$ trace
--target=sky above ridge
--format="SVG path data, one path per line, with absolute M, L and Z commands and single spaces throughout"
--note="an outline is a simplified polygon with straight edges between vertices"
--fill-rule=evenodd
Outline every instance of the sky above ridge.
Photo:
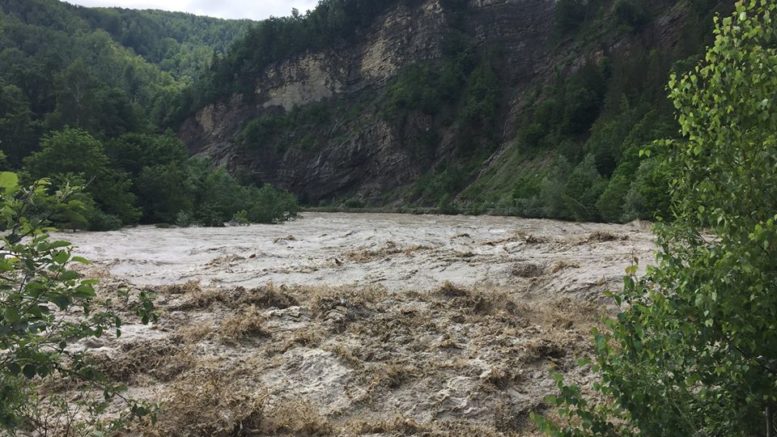
M 309 9 L 313 9 L 318 2 L 318 0 L 180 0 L 65 0 L 69 3 L 91 7 L 119 7 L 133 9 L 158 9 L 170 11 L 185 12 L 214 17 L 236 19 L 240 18 L 259 20 L 274 16 L 278 17 L 290 15 L 292 8 L 296 8 L 303 13 Z

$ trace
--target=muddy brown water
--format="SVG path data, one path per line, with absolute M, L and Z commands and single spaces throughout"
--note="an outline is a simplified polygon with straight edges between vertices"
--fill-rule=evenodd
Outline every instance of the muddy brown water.
M 552 375 L 560 371 L 569 380 L 590 388 L 595 377 L 576 360 L 591 353 L 590 332 L 606 309 L 602 291 L 620 287 L 625 269 L 637 259 L 643 266 L 651 261 L 655 243 L 648 226 L 638 223 L 623 225 L 589 224 L 501 217 L 427 216 L 383 214 L 305 213 L 297 220 L 280 225 L 259 225 L 219 228 L 159 228 L 143 226 L 113 232 L 62 234 L 55 237 L 73 241 L 77 253 L 94 261 L 94 272 L 101 277 L 100 299 L 107 301 L 121 288 L 153 287 L 157 292 L 158 323 L 145 327 L 129 309 L 123 314 L 124 332 L 120 338 L 91 339 L 78 346 L 96 357 L 109 375 L 128 385 L 130 396 L 160 405 L 159 422 L 138 426 L 139 435 L 232 435 L 237 428 L 246 435 L 537 435 L 529 414 L 548 411 L 544 399 L 556 390 Z
M 539 292 L 588 292 L 598 284 L 616 284 L 633 260 L 650 261 L 653 239 L 648 227 L 637 223 L 626 225 L 587 224 L 503 217 L 325 213 L 304 213 L 301 218 L 281 225 L 257 225 L 220 228 L 159 228 L 144 226 L 112 232 L 67 234 L 60 236 L 73 242 L 80 254 L 108 268 L 112 275 L 140 285 L 163 285 L 197 280 L 204 285 L 220 287 L 251 287 L 265 284 L 354 286 L 379 285 L 389 290 L 430 290 L 447 281 L 464 286 L 492 286 L 501 288 L 525 284 L 527 279 L 549 276 L 550 281 L 532 291 Z

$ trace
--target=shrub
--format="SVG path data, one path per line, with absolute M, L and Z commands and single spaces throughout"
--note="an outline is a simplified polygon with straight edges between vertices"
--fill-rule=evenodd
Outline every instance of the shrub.
M 544 178 L 540 184 L 540 191 L 539 198 L 543 207 L 542 215 L 546 217 L 563 218 L 569 218 L 571 214 L 567 208 L 567 203 L 564 199 L 568 176 L 571 172 L 571 166 L 564 156 L 560 156 L 550 173 Z
M 365 207 L 364 202 L 359 199 L 353 198 L 345 201 L 344 206 L 347 208 L 356 209 L 360 209 Z
M 88 261 L 73 255 L 69 242 L 50 240 L 46 232 L 47 220 L 52 211 L 42 211 L 40 206 L 66 202 L 77 189 L 67 186 L 51 196 L 49 182 L 37 181 L 29 188 L 18 186 L 18 178 L 13 173 L 0 173 L 0 229 L 4 230 L 0 243 L 0 331 L 0 428 L 13 435 L 18 431 L 40 431 L 44 434 L 58 430 L 41 430 L 38 418 L 45 417 L 47 422 L 74 421 L 73 413 L 85 420 L 91 415 L 98 414 L 120 394 L 121 388 L 98 373 L 85 354 L 71 347 L 78 341 L 114 330 L 120 335 L 121 321 L 115 313 L 94 311 L 95 281 L 84 279 L 70 266 Z M 65 380 L 76 383 L 83 392 L 65 411 L 59 411 L 58 405 L 66 405 L 66 400 L 56 393 L 47 395 L 48 402 L 37 403 L 36 397 L 41 386 L 46 383 L 61 382 Z M 93 423 L 91 432 L 116 432 L 124 419 L 149 413 L 147 406 L 128 400 L 128 410 L 119 420 L 109 425 Z M 143 292 L 139 297 L 138 313 L 146 324 L 153 316 L 153 307 L 147 295 Z M 96 389 L 103 394 L 94 399 L 86 392 Z
M 176 161 L 166 164 L 153 165 L 143 168 L 137 177 L 135 184 L 143 212 L 143 221 L 147 223 L 175 223 L 179 211 L 191 211 L 194 206 L 195 197 L 194 188 L 188 179 L 185 167 Z
M 670 196 L 667 188 L 671 178 L 667 162 L 659 159 L 647 159 L 641 163 L 635 175 L 628 192 L 624 198 L 624 220 L 628 221 L 636 219 L 642 219 L 653 220 L 659 217 L 669 218 L 669 210 Z
M 558 425 L 538 417 L 539 425 L 552 435 L 716 435 L 737 436 L 770 435 L 774 429 L 774 408 L 777 403 L 777 292 L 777 174 L 774 170 L 777 159 L 777 106 L 773 105 L 777 89 L 777 20 L 777 2 L 753 0 L 737 3 L 734 16 L 716 20 L 715 43 L 708 50 L 704 62 L 682 77 L 672 76 L 669 87 L 684 139 L 660 143 L 668 150 L 654 167 L 667 169 L 674 222 L 656 228 L 659 247 L 657 266 L 638 279 L 636 266 L 629 267 L 623 293 L 613 295 L 621 311 L 595 337 L 596 364 L 601 380 L 595 387 L 606 396 L 593 403 L 578 388 L 560 383 L 559 412 L 572 420 Z
M 241 225 L 246 225 L 250 223 L 250 218 L 249 220 L 248 212 L 245 210 L 241 210 L 236 212 L 233 216 L 231 220 L 231 222 Z
M 437 205 L 438 212 L 441 214 L 448 215 L 458 214 L 459 211 L 454 201 L 453 196 L 447 193 L 441 197 Z
M 566 208 L 575 220 L 586 221 L 594 221 L 599 219 L 598 211 L 596 208 L 596 202 L 604 191 L 607 185 L 607 181 L 598 172 L 596 168 L 593 155 L 589 154 L 575 168 L 568 177 L 564 186 L 563 197 Z
M 609 222 L 616 222 L 621 221 L 624 217 L 624 201 L 631 185 L 631 182 L 624 173 L 616 173 L 609 181 L 605 189 L 599 198 L 596 203 L 596 207 L 602 219 Z
M 174 222 L 176 226 L 183 227 L 188 227 L 192 225 L 194 221 L 190 213 L 186 211 L 179 211 L 176 215 L 175 221 Z
M 278 190 L 269 185 L 265 185 L 261 188 L 241 185 L 223 168 L 212 168 L 211 164 L 203 160 L 195 159 L 188 162 L 186 168 L 187 175 L 186 186 L 192 187 L 192 214 L 196 221 L 206 226 L 221 226 L 241 211 L 246 211 L 248 220 L 253 223 L 279 223 L 295 217 L 299 209 L 298 203 L 292 194 Z
M 289 220 L 295 217 L 299 211 L 299 207 L 296 200 L 292 194 L 278 190 L 269 185 L 265 185 L 259 189 L 254 188 L 250 190 L 251 207 L 249 210 L 249 219 L 255 223 L 277 223 Z
M 88 229 L 92 231 L 108 231 L 120 229 L 124 223 L 117 217 L 103 212 L 99 210 L 94 210 L 90 217 L 90 221 Z
M 127 174 L 110 167 L 110 162 L 101 143 L 85 131 L 74 129 L 66 129 L 43 137 L 40 151 L 33 154 L 25 159 L 25 168 L 33 179 L 48 178 L 59 176 L 75 175 L 85 181 L 89 181 L 86 190 L 93 198 L 98 208 L 106 214 L 114 216 L 120 220 L 122 224 L 132 224 L 137 222 L 141 214 L 140 210 L 135 206 L 135 195 L 130 191 L 131 182 Z

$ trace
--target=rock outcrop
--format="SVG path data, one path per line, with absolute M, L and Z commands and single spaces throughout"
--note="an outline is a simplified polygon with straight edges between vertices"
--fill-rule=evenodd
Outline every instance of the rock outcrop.
M 555 0 L 470 0 L 463 10 L 454 11 L 442 0 L 420 0 L 416 2 L 401 2 L 373 22 L 355 41 L 317 52 L 307 52 L 269 66 L 255 80 L 254 95 L 234 95 L 229 99 L 206 106 L 184 122 L 179 134 L 192 153 L 211 157 L 215 161 L 259 182 L 268 182 L 296 193 L 304 203 L 315 204 L 324 201 L 354 197 L 374 203 L 387 204 L 408 197 L 407 187 L 455 159 L 462 128 L 444 114 L 436 117 L 421 111 L 411 111 L 395 120 L 385 116 L 385 91 L 406 68 L 415 65 L 433 65 L 443 59 L 451 35 L 465 35 L 470 48 L 488 56 L 500 82 L 498 117 L 489 135 L 491 159 L 483 159 L 483 166 L 500 165 L 499 153 L 513 141 L 519 127 L 519 117 L 536 91 L 559 74 L 568 74 L 588 62 L 596 62 L 606 51 L 628 53 L 630 44 L 639 38 L 652 38 L 665 47 L 676 43 L 680 33 L 675 10 L 669 9 L 639 34 L 627 31 L 598 35 L 591 41 L 559 40 L 555 23 Z M 305 117 L 294 118 L 293 127 L 280 130 L 258 144 L 247 145 L 240 135 L 249 121 L 258 117 L 281 117 L 296 112 L 303 113 L 317 104 L 328 116 L 309 123 Z M 658 3 L 674 4 L 669 0 L 663 0 Z

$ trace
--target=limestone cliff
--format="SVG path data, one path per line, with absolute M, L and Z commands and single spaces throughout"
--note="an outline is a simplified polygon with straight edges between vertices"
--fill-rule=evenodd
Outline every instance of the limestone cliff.
M 242 175 L 290 190 L 309 204 L 353 198 L 377 205 L 414 199 L 435 204 L 439 199 L 424 195 L 425 185 L 443 180 L 435 176 L 455 165 L 462 174 L 444 189 L 456 196 L 478 182 L 483 176 L 513 162 L 509 158 L 527 121 L 524 116 L 547 92 L 543 86 L 560 81 L 587 65 L 600 66 L 630 55 L 635 48 L 649 47 L 675 57 L 675 48 L 683 43 L 688 12 L 681 1 L 662 0 L 651 3 L 652 20 L 638 27 L 590 25 L 584 35 L 559 33 L 555 0 L 474 0 L 466 1 L 422 0 L 396 3 L 354 38 L 321 50 L 303 52 L 270 65 L 256 77 L 252 93 L 239 93 L 204 106 L 182 124 L 180 135 L 192 153 L 205 155 Z M 454 78 L 455 92 L 442 93 L 437 108 L 418 107 L 396 97 L 413 84 L 412 68 L 422 66 L 418 77 L 431 78 L 425 88 L 434 87 L 452 59 L 471 59 L 465 78 Z M 479 92 L 476 63 L 485 62 L 496 92 Z M 602 21 L 613 20 L 611 2 L 605 2 Z M 477 120 L 487 108 L 490 120 Z M 480 101 L 491 98 L 489 106 L 480 105 Z

